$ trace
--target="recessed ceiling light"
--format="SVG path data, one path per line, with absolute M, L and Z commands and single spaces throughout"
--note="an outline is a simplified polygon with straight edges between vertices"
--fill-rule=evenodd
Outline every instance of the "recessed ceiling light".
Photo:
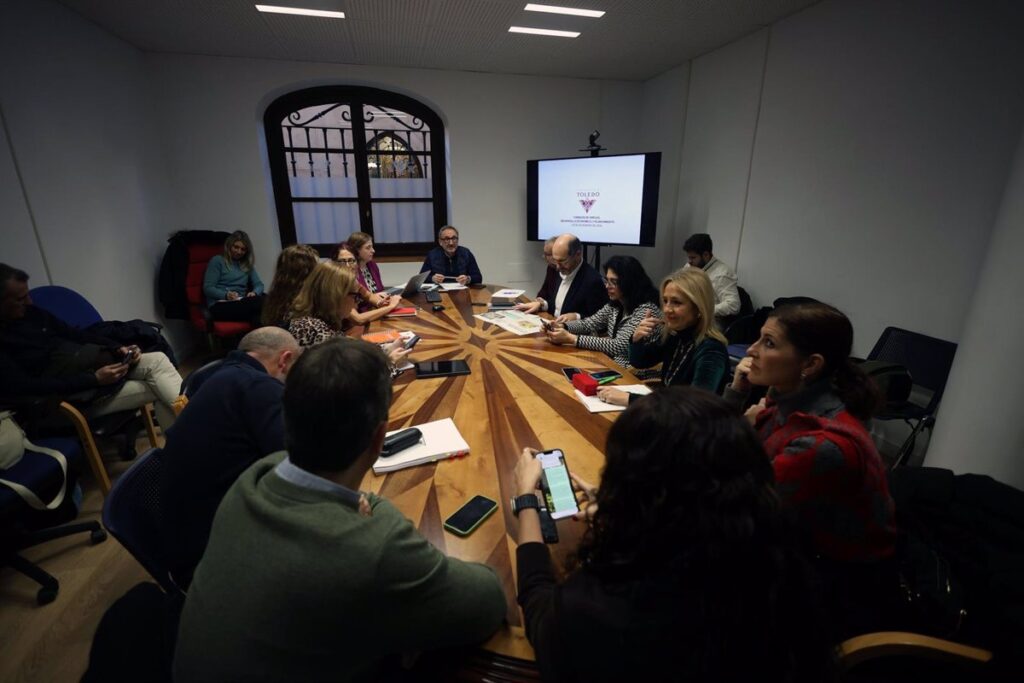
M 345 13 L 341 11 L 333 11 L 280 6 L 256 4 L 256 9 L 261 12 L 275 13 L 321 17 L 334 18 L 345 18 Z
M 580 32 L 557 30 L 511 26 L 507 31 L 514 33 L 534 34 L 537 35 L 562 37 L 575 38 L 579 36 Z
M 529 3 L 523 8 L 527 11 L 544 12 L 549 13 L 598 18 L 602 17 L 605 13 L 605 11 L 590 10 L 531 3 Z

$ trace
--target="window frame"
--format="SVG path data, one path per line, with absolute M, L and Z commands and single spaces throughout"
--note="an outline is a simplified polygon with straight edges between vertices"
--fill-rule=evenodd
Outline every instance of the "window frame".
M 346 105 L 350 107 L 353 141 L 353 151 L 357 196 L 353 198 L 315 198 L 321 202 L 357 202 L 359 207 L 360 230 L 373 236 L 373 204 L 402 202 L 431 203 L 434 222 L 432 242 L 375 243 L 375 249 L 379 257 L 404 256 L 420 256 L 437 244 L 438 231 L 448 224 L 447 173 L 444 125 L 439 115 L 426 105 L 408 96 L 372 87 L 335 85 L 321 86 L 294 91 L 277 98 L 266 108 L 263 119 L 274 198 L 282 247 L 298 243 L 293 208 L 296 199 L 292 196 L 282 123 L 291 113 L 307 107 L 333 104 Z M 370 178 L 367 165 L 369 146 L 363 107 L 368 106 L 399 110 L 412 115 L 429 127 L 430 151 L 425 153 L 433 167 L 431 179 L 431 198 L 373 198 L 370 193 Z M 336 244 L 311 244 L 323 257 L 334 258 Z

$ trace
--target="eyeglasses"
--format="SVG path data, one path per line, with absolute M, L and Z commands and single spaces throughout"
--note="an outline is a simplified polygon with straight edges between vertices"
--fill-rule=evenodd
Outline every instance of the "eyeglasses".
M 602 276 L 603 283 L 607 286 L 609 285 L 613 287 L 618 287 L 620 282 L 619 278 L 609 278 Z
M 354 258 L 347 258 L 343 259 L 336 259 L 336 262 L 345 265 L 353 265 L 357 263 L 357 260 Z
M 450 237 L 441 237 L 440 240 L 442 242 L 457 242 L 459 238 L 456 236 L 452 236 Z

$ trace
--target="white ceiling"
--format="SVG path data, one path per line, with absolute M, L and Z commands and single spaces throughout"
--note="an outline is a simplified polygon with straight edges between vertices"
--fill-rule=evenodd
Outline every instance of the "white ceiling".
M 266 4 L 342 9 L 348 15 L 342 20 L 260 13 L 254 9 L 255 0 L 57 0 L 68 7 L 144 51 L 489 72 L 614 79 L 645 80 L 811 5 L 817 0 L 540 0 L 546 4 L 558 4 L 607 11 L 599 20 L 523 11 L 527 0 L 258 0 Z M 582 36 L 572 39 L 513 34 L 507 32 L 510 25 L 582 31 Z

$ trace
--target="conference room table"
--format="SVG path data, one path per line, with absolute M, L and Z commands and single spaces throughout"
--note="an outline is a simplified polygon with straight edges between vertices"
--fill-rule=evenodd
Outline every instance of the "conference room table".
M 397 377 L 389 417 L 389 431 L 450 417 L 470 446 L 470 455 L 379 475 L 369 472 L 362 487 L 386 497 L 413 522 L 428 540 L 447 555 L 492 566 L 501 581 L 507 598 L 507 623 L 483 647 L 498 660 L 534 660 L 533 652 L 525 636 L 522 615 L 516 600 L 516 522 L 509 505 L 514 492 L 513 468 L 523 448 L 563 449 L 570 472 L 597 485 L 604 462 L 604 444 L 611 425 L 620 412 L 590 413 L 577 398 L 561 367 L 579 367 L 585 370 L 616 369 L 624 376 L 614 384 L 633 384 L 639 381 L 604 354 L 549 343 L 542 332 L 522 337 L 473 316 L 488 311 L 487 303 L 496 286 L 442 292 L 443 310 L 434 312 L 421 293 L 408 301 L 419 309 L 415 317 L 387 318 L 371 325 L 370 332 L 386 329 L 409 330 L 422 337 L 409 358 L 412 362 L 465 359 L 472 372 L 468 375 L 416 380 L 414 369 Z M 444 531 L 443 521 L 478 493 L 498 502 L 500 508 L 466 538 Z M 576 548 L 585 524 L 568 518 L 557 521 L 560 543 L 550 545 L 556 569 L 564 567 L 567 556 Z

